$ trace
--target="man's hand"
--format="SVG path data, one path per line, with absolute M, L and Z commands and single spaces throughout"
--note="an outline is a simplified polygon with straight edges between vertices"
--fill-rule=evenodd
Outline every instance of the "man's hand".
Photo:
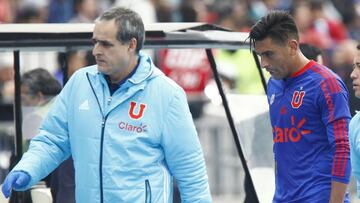
M 14 171 L 7 175 L 7 176 L 4 182 L 3 181 L 2 191 L 5 197 L 8 198 L 10 195 L 13 188 L 15 189 L 19 189 L 25 186 L 29 183 L 31 178 L 29 174 L 25 172 L 21 171 Z
M 334 181 L 332 181 L 331 187 L 331 191 L 330 202 L 328 203 L 343 203 L 347 188 L 347 184 L 342 183 Z

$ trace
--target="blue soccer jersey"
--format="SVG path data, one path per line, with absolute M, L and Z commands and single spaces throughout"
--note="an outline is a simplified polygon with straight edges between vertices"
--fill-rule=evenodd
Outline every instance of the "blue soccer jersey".
M 337 181 L 343 183 L 349 183 L 351 167 L 350 162 L 348 136 L 348 125 L 351 118 L 348 106 L 348 93 L 346 87 L 339 77 L 327 68 L 311 60 L 305 67 L 285 80 L 276 80 L 272 78 L 269 81 L 267 95 L 269 104 L 274 145 L 274 153 L 276 168 L 276 188 L 273 203 L 293 203 L 297 202 L 302 203 L 328 203 L 330 198 L 331 186 L 331 181 Z

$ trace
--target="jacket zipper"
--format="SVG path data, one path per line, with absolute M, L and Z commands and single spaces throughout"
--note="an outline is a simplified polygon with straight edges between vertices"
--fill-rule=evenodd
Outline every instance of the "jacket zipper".
M 101 107 L 99 100 L 91 83 L 87 72 L 86 74 L 87 78 L 93 93 L 95 97 L 101 113 L 102 114 L 101 131 L 100 149 L 100 154 L 99 169 L 100 187 L 100 203 L 103 203 L 103 179 L 102 175 L 103 171 L 102 170 L 103 154 L 103 150 L 104 132 L 105 126 L 107 118 L 107 116 L 104 116 L 104 114 Z
M 86 73 L 87 78 L 93 93 L 95 97 L 101 113 L 102 114 L 101 133 L 101 138 L 100 143 L 101 141 L 100 150 L 100 154 L 99 169 L 100 187 L 100 203 L 103 203 L 103 178 L 102 174 L 103 172 L 102 168 L 103 158 L 103 150 L 104 132 L 105 126 L 107 119 L 108 116 L 110 112 L 110 110 L 107 114 L 107 115 L 104 115 L 104 111 L 103 113 L 99 100 L 91 83 L 89 77 L 88 73 Z M 147 182 L 148 188 L 146 188 L 146 190 L 149 189 L 150 195 L 149 199 L 149 203 L 151 203 L 151 188 L 148 180 L 146 180 Z M 112 96 L 109 97 L 107 103 L 109 106 L 112 100 Z M 146 193 L 146 197 L 145 202 L 147 199 L 147 195 Z
M 151 187 L 148 179 L 146 179 L 145 182 L 145 203 L 151 203 L 152 196 L 151 191 Z

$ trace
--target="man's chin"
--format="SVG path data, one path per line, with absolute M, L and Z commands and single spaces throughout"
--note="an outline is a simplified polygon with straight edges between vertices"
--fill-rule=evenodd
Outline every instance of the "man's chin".
M 98 71 L 104 74 L 107 74 L 106 68 L 103 67 L 98 65 L 97 67 Z
M 283 79 L 282 78 L 276 75 L 271 75 L 271 77 L 277 80 Z

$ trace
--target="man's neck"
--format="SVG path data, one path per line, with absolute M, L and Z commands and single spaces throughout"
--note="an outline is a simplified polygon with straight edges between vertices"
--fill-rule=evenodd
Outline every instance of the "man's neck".
M 303 68 L 310 60 L 306 58 L 303 54 L 299 53 L 301 54 L 297 55 L 295 59 L 293 65 L 292 63 L 292 67 L 294 67 L 294 71 L 293 69 L 292 74 L 296 73 L 297 72 Z

